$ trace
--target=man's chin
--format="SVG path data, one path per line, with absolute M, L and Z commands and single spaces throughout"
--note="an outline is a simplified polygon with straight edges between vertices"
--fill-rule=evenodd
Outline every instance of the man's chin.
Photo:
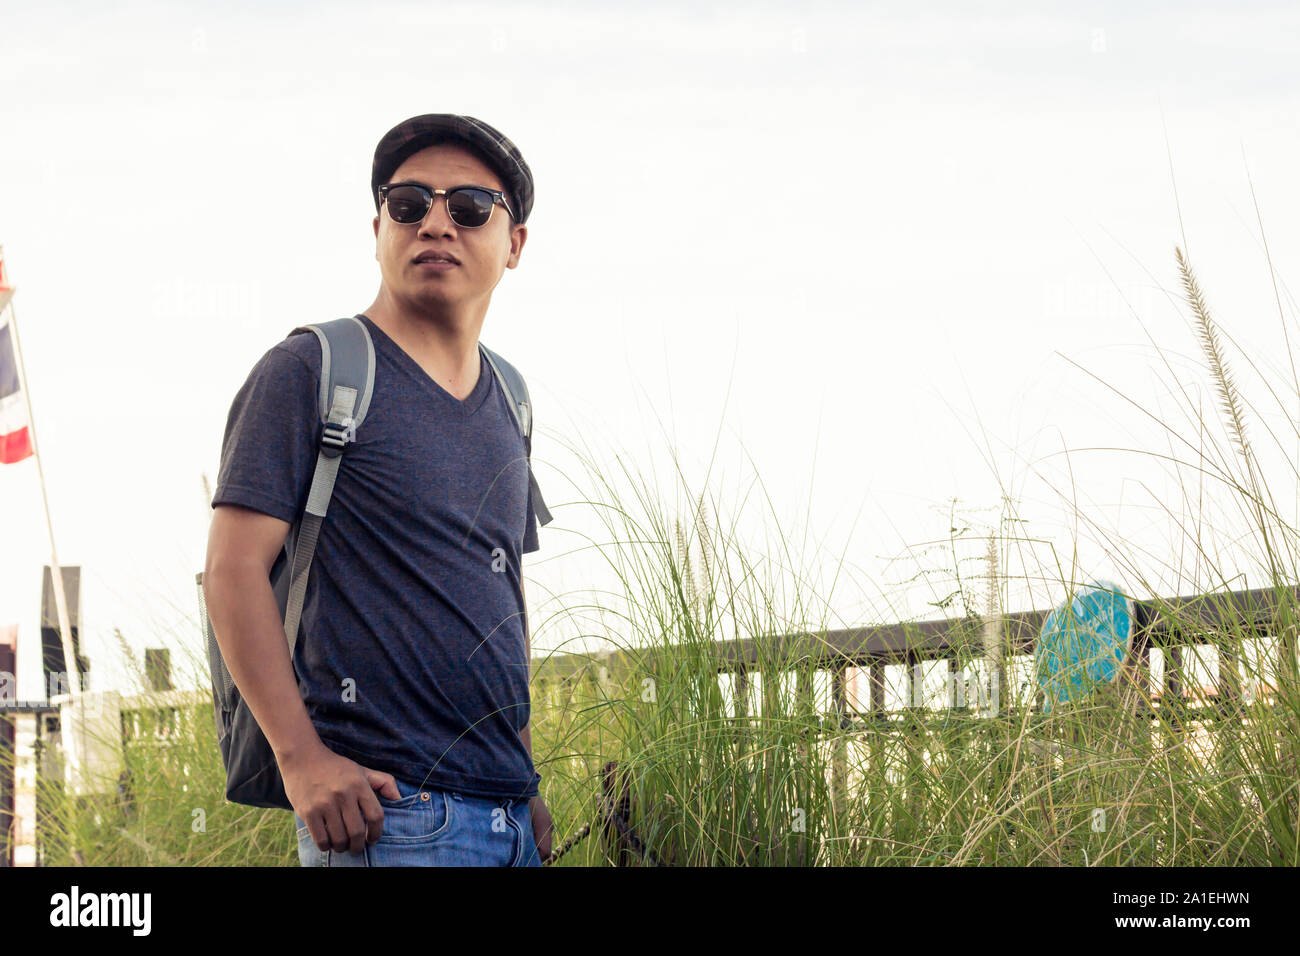
M 423 309 L 433 308 L 444 309 L 455 305 L 458 301 L 459 297 L 449 295 L 442 289 L 425 287 L 415 289 L 409 300 L 417 307 Z
M 466 301 L 464 296 L 442 294 L 440 290 L 416 289 L 406 300 L 411 311 L 416 314 L 439 315 L 458 315 L 466 312 Z

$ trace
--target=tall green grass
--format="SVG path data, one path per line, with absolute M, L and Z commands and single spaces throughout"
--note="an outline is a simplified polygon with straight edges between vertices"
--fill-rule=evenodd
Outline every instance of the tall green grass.
M 821 693 L 831 676 L 814 664 L 829 622 L 788 532 L 750 550 L 731 527 L 722 529 L 706 518 L 723 510 L 682 478 L 671 503 L 620 457 L 616 468 L 589 466 L 590 497 L 580 504 L 603 518 L 603 539 L 589 539 L 621 584 L 599 631 L 612 652 L 556 658 L 544 668 L 534 736 L 561 831 L 597 814 L 601 765 L 617 759 L 629 787 L 633 828 L 653 853 L 648 857 L 590 842 L 578 861 L 719 865 L 991 864 L 1006 865 L 1294 865 L 1299 862 L 1300 708 L 1296 651 L 1296 532 L 1271 497 L 1247 433 L 1248 417 L 1219 333 L 1186 255 L 1176 250 L 1178 276 L 1222 410 L 1231 448 L 1211 465 L 1251 520 L 1277 614 L 1265 631 L 1241 621 L 1208 632 L 1186 608 L 1156 600 L 1154 624 L 1232 663 L 1219 676 L 1222 698 L 1164 693 L 1129 669 L 1120 683 L 1044 716 L 1017 687 L 1006 687 L 1000 713 L 909 706 L 842 722 Z M 979 592 L 959 578 L 958 667 L 986 671 Z M 744 711 L 732 706 L 727 641 L 752 641 L 754 699 Z M 1080 584 L 1059 568 L 1031 569 L 1060 601 Z M 1204 554 L 1224 593 L 1241 569 L 1217 566 Z M 1134 568 L 1130 590 L 1160 591 Z M 780 638 L 793 631 L 809 634 L 801 645 Z M 575 458 L 592 464 L 597 456 L 575 447 Z M 764 497 L 769 527 L 777 509 Z M 1123 558 L 1124 541 L 1107 549 Z
M 286 812 L 241 806 L 224 800 L 224 777 L 210 697 L 184 702 L 173 694 L 148 692 L 142 667 L 124 640 L 120 651 L 127 662 L 133 685 L 123 692 L 132 698 L 132 709 L 123 713 L 122 773 L 116 781 L 106 781 L 103 795 L 74 797 L 55 776 L 42 781 L 38 798 L 49 814 L 41 831 L 44 865 L 135 866 L 298 865 L 292 819 Z M 207 679 L 207 658 L 196 653 L 181 662 L 179 687 L 201 686 Z

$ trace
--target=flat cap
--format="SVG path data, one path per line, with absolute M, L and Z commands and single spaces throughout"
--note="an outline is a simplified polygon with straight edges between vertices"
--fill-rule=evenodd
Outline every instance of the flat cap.
M 408 156 L 431 145 L 447 142 L 465 144 L 480 156 L 499 177 L 518 224 L 526 221 L 533 207 L 534 189 L 532 173 L 519 150 L 505 135 L 486 123 L 473 117 L 455 114 L 424 114 L 403 121 L 383 136 L 375 151 L 372 168 L 371 189 L 377 212 L 381 203 L 378 187 L 386 184 L 396 170 Z

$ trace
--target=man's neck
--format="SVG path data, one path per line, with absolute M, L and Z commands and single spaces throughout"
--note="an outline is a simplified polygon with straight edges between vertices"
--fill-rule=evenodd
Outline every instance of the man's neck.
M 461 401 L 470 394 L 477 383 L 480 368 L 478 341 L 486 310 L 474 314 L 442 315 L 431 313 L 420 314 L 400 307 L 381 289 L 380 294 L 364 314 L 415 361 L 438 384 Z

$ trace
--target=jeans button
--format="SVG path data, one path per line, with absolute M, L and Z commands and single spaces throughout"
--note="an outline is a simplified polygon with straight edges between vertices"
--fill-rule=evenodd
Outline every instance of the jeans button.
M 419 798 L 423 801 L 429 801 L 430 797 L 429 793 L 422 791 Z

